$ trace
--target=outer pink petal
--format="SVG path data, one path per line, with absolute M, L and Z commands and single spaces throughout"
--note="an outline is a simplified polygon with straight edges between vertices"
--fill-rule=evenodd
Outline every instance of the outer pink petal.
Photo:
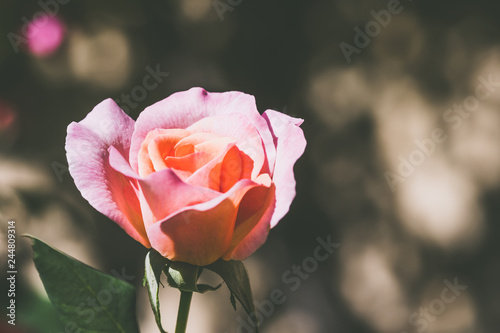
M 249 191 L 243 199 L 241 203 L 230 248 L 222 258 L 226 260 L 241 260 L 245 259 L 258 249 L 266 241 L 270 228 L 270 222 L 274 212 L 275 204 L 275 188 L 273 184 L 270 188 L 255 188 Z M 252 206 L 259 205 L 259 208 L 251 207 L 254 213 L 249 216 L 244 210 L 246 204 Z
M 117 150 L 112 147 L 110 149 L 110 163 L 113 168 L 123 174 L 136 179 L 140 187 L 140 199 L 144 223 L 146 229 L 153 224 L 164 219 L 171 214 L 183 208 L 205 202 L 217 197 L 220 193 L 210 189 L 191 185 L 183 182 L 172 169 L 165 169 L 151 174 L 144 178 L 139 177 Z
M 296 193 L 295 188 L 296 183 L 294 176 L 293 167 L 298 158 L 303 154 L 306 146 L 306 141 L 303 132 L 299 126 L 304 121 L 301 119 L 293 118 L 282 113 L 272 110 L 268 110 L 262 115 L 267 121 L 272 132 L 277 151 L 276 162 L 274 168 L 273 181 L 276 187 L 276 206 L 274 214 L 271 221 L 271 228 L 273 228 L 288 211 Z
M 185 183 L 170 169 L 166 169 L 152 174 L 144 179 L 139 180 L 140 185 L 146 201 L 153 215 L 154 221 L 145 221 L 146 229 L 153 224 L 164 219 L 168 216 L 184 208 L 209 201 L 219 196 L 219 192 L 207 188 L 195 186 Z M 190 232 L 199 232 L 193 230 Z
M 167 98 L 148 107 L 140 114 L 135 125 L 135 130 L 132 139 L 129 159 L 133 170 L 137 171 L 138 165 L 137 158 L 141 144 L 151 130 L 158 128 L 179 128 L 184 129 L 198 121 L 206 117 L 218 115 L 225 115 L 235 113 L 240 113 L 245 114 L 258 131 L 262 139 L 271 171 L 276 157 L 276 152 L 272 136 L 266 122 L 259 113 L 256 107 L 254 97 L 240 92 L 209 93 L 201 88 L 193 88 L 183 92 L 174 93 Z
M 135 180 L 129 178 L 111 168 L 108 158 L 108 147 L 115 147 L 120 154 L 128 156 L 131 138 L 135 122 L 123 112 L 110 98 L 97 105 L 80 123 L 73 122 L 67 128 L 66 149 L 69 166 L 69 171 L 82 195 L 94 208 L 114 221 L 132 237 L 147 247 L 151 247 L 142 220 L 139 202 L 134 185 Z
M 200 266 L 207 265 L 222 257 L 228 250 L 231 244 L 238 206 L 244 195 L 253 188 L 260 187 L 266 187 L 266 185 L 260 185 L 250 180 L 245 179 L 237 183 L 232 189 L 216 198 L 207 202 L 183 209 L 173 214 L 162 221 L 154 224 L 148 228 L 147 232 L 153 248 L 169 259 L 176 261 L 181 261 Z

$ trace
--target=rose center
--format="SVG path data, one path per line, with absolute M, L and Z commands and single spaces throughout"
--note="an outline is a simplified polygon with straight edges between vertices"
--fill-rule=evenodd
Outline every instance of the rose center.
M 219 191 L 224 192 L 242 177 L 242 163 L 239 149 L 236 146 L 236 138 L 219 136 L 211 133 L 198 132 L 194 133 L 183 129 L 155 129 L 148 133 L 140 148 L 138 159 L 139 176 L 145 177 L 152 173 L 168 168 L 174 171 L 182 180 L 195 185 L 209 187 Z

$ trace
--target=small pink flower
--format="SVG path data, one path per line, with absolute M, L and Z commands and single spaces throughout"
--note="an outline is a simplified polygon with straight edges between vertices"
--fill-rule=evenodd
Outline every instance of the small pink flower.
M 288 211 L 295 194 L 294 163 L 303 154 L 306 144 L 300 125 L 303 121 L 272 110 L 259 114 L 253 97 L 239 92 L 209 93 L 199 87 L 177 93 L 145 109 L 135 122 L 110 99 L 101 102 L 81 122 L 69 124 L 66 146 L 70 172 L 83 197 L 99 211 L 117 223 L 132 237 L 147 247 L 152 247 L 171 260 L 180 261 L 202 266 L 210 264 L 220 258 L 241 260 L 247 257 L 264 243 L 269 232 Z
M 38 56 L 47 56 L 55 52 L 61 44 L 64 38 L 65 27 L 59 18 L 45 14 L 35 17 L 29 24 L 27 30 L 28 47 L 31 53 Z

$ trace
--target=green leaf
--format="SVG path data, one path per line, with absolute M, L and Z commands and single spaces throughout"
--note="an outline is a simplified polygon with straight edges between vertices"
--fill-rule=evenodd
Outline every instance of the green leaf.
M 203 284 L 197 284 L 197 281 L 203 270 L 202 267 L 182 262 L 173 262 L 165 271 L 170 286 L 178 289 L 182 291 L 191 292 L 205 293 L 209 291 L 214 291 L 220 288 L 221 284 L 215 287 L 209 285 Z
M 136 316 L 136 291 L 134 287 L 126 282 L 101 272 L 56 250 L 34 237 L 28 236 L 33 242 L 33 260 L 49 297 L 67 331 L 73 331 L 97 333 L 113 333 L 117 332 L 126 333 L 134 333 L 139 332 Z
M 249 315 L 255 311 L 249 278 L 246 270 L 242 261 L 235 261 L 233 260 L 227 261 L 221 259 L 205 267 L 206 268 L 220 275 L 227 285 L 231 293 L 231 302 L 235 308 L 234 297 L 236 297 L 245 310 Z M 254 321 L 256 332 L 258 332 L 258 323 Z M 250 316 L 252 320 L 254 319 Z
M 231 291 L 230 296 L 230 300 L 231 304 L 235 311 L 237 310 L 236 307 L 236 300 L 234 295 Z
M 156 322 L 159 329 L 161 333 L 166 333 L 162 326 L 161 321 L 160 308 L 160 304 L 158 296 L 159 292 L 159 286 L 162 272 L 164 268 L 170 265 L 171 261 L 167 259 L 162 256 L 155 250 L 150 250 L 146 256 L 145 263 L 145 276 L 144 281 L 147 283 L 149 296 L 151 306 L 154 313 Z

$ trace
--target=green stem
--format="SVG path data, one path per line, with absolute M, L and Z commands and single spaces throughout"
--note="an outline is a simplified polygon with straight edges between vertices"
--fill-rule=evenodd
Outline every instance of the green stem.
M 175 333 L 185 333 L 186 329 L 187 323 L 190 307 L 192 296 L 192 292 L 182 291 L 181 292 L 179 307 L 176 326 Z

